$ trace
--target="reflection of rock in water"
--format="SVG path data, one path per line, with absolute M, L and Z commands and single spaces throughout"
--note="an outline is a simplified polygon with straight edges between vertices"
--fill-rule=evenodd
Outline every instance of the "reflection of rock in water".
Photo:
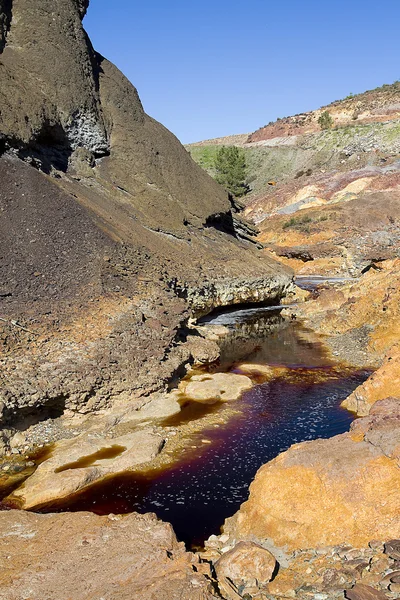
M 220 340 L 221 353 L 220 368 L 230 368 L 234 363 L 244 362 L 274 365 L 322 367 L 332 364 L 320 339 L 310 331 L 302 327 L 299 323 L 287 321 L 277 312 L 263 314 L 253 310 L 251 314 L 243 315 L 243 319 L 236 322 L 233 326 L 229 326 L 230 334 Z
M 220 360 L 220 365 L 225 366 L 240 361 L 244 361 L 258 352 L 265 344 L 271 334 L 279 329 L 287 327 L 290 324 L 282 318 L 279 313 L 267 313 L 264 317 L 259 314 L 249 315 L 246 320 L 237 323 L 229 327 L 229 334 L 225 337 L 220 339 L 220 347 L 221 351 Z

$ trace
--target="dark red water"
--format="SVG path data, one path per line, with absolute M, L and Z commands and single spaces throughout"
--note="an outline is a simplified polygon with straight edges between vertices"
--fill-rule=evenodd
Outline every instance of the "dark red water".
M 234 362 L 244 359 L 253 363 L 290 366 L 289 376 L 255 386 L 234 405 L 241 410 L 239 415 L 226 424 L 203 431 L 198 441 L 204 438 L 212 442 L 166 470 L 139 476 L 125 475 L 98 485 L 62 507 L 62 510 L 89 510 L 97 513 L 154 512 L 162 519 L 171 522 L 178 537 L 192 547 L 200 546 L 209 535 L 218 532 L 225 519 L 235 513 L 243 501 L 247 499 L 249 486 L 258 468 L 294 443 L 317 438 L 326 438 L 347 431 L 354 416 L 339 406 L 341 401 L 370 374 L 365 371 L 340 369 L 327 358 L 320 343 L 311 339 L 309 334 L 296 325 L 283 322 L 277 314 L 271 316 L 255 311 L 250 314 L 231 315 L 228 325 L 233 333 L 230 339 L 224 342 L 222 364 L 235 370 Z

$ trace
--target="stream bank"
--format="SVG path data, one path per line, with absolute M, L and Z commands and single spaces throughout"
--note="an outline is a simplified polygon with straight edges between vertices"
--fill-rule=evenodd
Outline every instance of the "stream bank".
M 192 548 L 201 548 L 210 535 L 218 532 L 225 519 L 234 513 L 247 498 L 248 487 L 259 467 L 295 443 L 320 437 L 330 437 L 347 430 L 353 418 L 351 414 L 340 407 L 340 402 L 368 377 L 370 372 L 335 363 L 327 353 L 320 338 L 296 322 L 283 319 L 279 310 L 264 307 L 220 312 L 200 320 L 199 332 L 203 327 L 207 335 L 220 335 L 220 360 L 190 373 L 177 392 L 171 394 L 177 407 L 168 414 L 159 413 L 158 425 L 153 423 L 150 433 L 147 420 L 135 424 L 143 435 L 149 430 L 147 445 L 157 448 L 162 440 L 162 449 L 137 466 L 124 464 L 114 472 L 106 472 L 96 484 L 93 480 L 95 465 L 108 465 L 107 459 L 99 461 L 98 452 L 104 442 L 80 447 L 79 452 L 94 457 L 86 464 L 88 475 L 92 469 L 92 483 L 80 482 L 80 493 L 74 492 L 73 478 L 84 471 L 82 463 L 71 458 L 74 443 L 56 447 L 57 462 L 50 457 L 38 470 L 7 502 L 12 506 L 21 498 L 24 502 L 23 506 L 47 512 L 88 510 L 99 514 L 141 512 L 151 511 L 172 524 L 178 537 Z M 189 397 L 190 386 L 200 377 L 203 388 L 223 373 L 235 380 L 242 378 L 250 382 L 249 389 L 236 396 L 222 398 L 213 389 L 210 397 Z M 127 431 L 132 429 L 132 415 L 126 421 L 115 424 L 109 444 L 126 444 Z M 56 489 L 55 496 L 42 491 L 47 487 Z

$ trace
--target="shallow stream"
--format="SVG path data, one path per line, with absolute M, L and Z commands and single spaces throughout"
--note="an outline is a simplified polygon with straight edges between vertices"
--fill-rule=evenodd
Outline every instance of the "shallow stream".
M 190 547 L 197 548 L 213 533 L 218 533 L 225 519 L 235 513 L 248 496 L 248 488 L 258 468 L 294 443 L 317 438 L 326 438 L 347 431 L 354 416 L 340 407 L 340 402 L 369 376 L 370 372 L 352 369 L 333 363 L 324 350 L 320 340 L 295 322 L 284 321 L 278 312 L 262 308 L 221 313 L 208 318 L 208 323 L 223 324 L 229 328 L 231 334 L 222 341 L 220 364 L 214 370 L 247 373 L 242 363 L 251 363 L 256 385 L 233 404 L 238 411 L 228 421 L 213 425 L 194 437 L 192 450 L 184 453 L 173 466 L 139 476 L 128 474 L 97 485 L 62 507 L 61 510 L 89 510 L 100 514 L 133 512 L 154 512 L 161 518 L 172 523 L 177 536 Z M 177 426 L 189 418 L 196 418 L 196 411 L 189 405 L 178 415 L 163 424 L 170 427 Z M 277 375 L 267 381 L 261 370 L 266 364 L 276 368 Z M 203 417 L 204 410 L 219 411 L 218 404 L 199 411 Z M 254 372 L 254 365 L 260 365 L 260 373 Z

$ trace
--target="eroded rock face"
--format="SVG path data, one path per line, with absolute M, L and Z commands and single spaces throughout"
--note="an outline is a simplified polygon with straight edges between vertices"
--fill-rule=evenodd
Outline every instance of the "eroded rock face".
M 400 534 L 400 501 L 398 490 L 400 483 L 400 473 L 397 465 L 400 440 L 399 419 L 400 400 L 393 400 L 390 404 L 377 402 L 374 408 L 374 416 L 355 422 L 351 432 L 326 440 L 318 440 L 295 445 L 259 470 L 250 488 L 250 496 L 235 516 L 226 522 L 224 531 L 237 539 L 272 540 L 275 545 L 290 550 L 345 543 L 363 547 L 372 539 L 386 539 Z
M 115 600 L 130 600 L 137 598 L 143 600 L 209 600 L 215 597 L 209 580 L 197 570 L 198 562 L 194 555 L 185 552 L 183 544 L 178 543 L 170 525 L 160 521 L 152 514 L 101 517 L 86 513 L 47 515 L 38 515 L 21 511 L 0 512 L 0 600 L 20 600 L 28 597 L 32 600 L 42 600 L 46 598 L 92 600 L 96 598 L 109 598 Z
M 14 0 L 12 6 L 5 0 L 0 5 L 0 87 L 0 202 L 1 218 L 0 253 L 3 258 L 0 292 L 3 302 L 0 338 L 0 417 L 5 443 L 16 429 L 23 430 L 45 418 L 72 412 L 87 413 L 110 408 L 122 393 L 132 398 L 160 390 L 170 378 L 192 360 L 191 346 L 181 343 L 189 311 L 207 311 L 218 305 L 279 298 L 291 287 L 292 272 L 269 259 L 265 260 L 250 242 L 238 238 L 234 230 L 219 231 L 215 215 L 225 215 L 230 221 L 232 205 L 225 191 L 197 166 L 172 133 L 145 114 L 136 89 L 114 66 L 94 51 L 80 22 L 88 5 L 87 0 L 41 1 Z

